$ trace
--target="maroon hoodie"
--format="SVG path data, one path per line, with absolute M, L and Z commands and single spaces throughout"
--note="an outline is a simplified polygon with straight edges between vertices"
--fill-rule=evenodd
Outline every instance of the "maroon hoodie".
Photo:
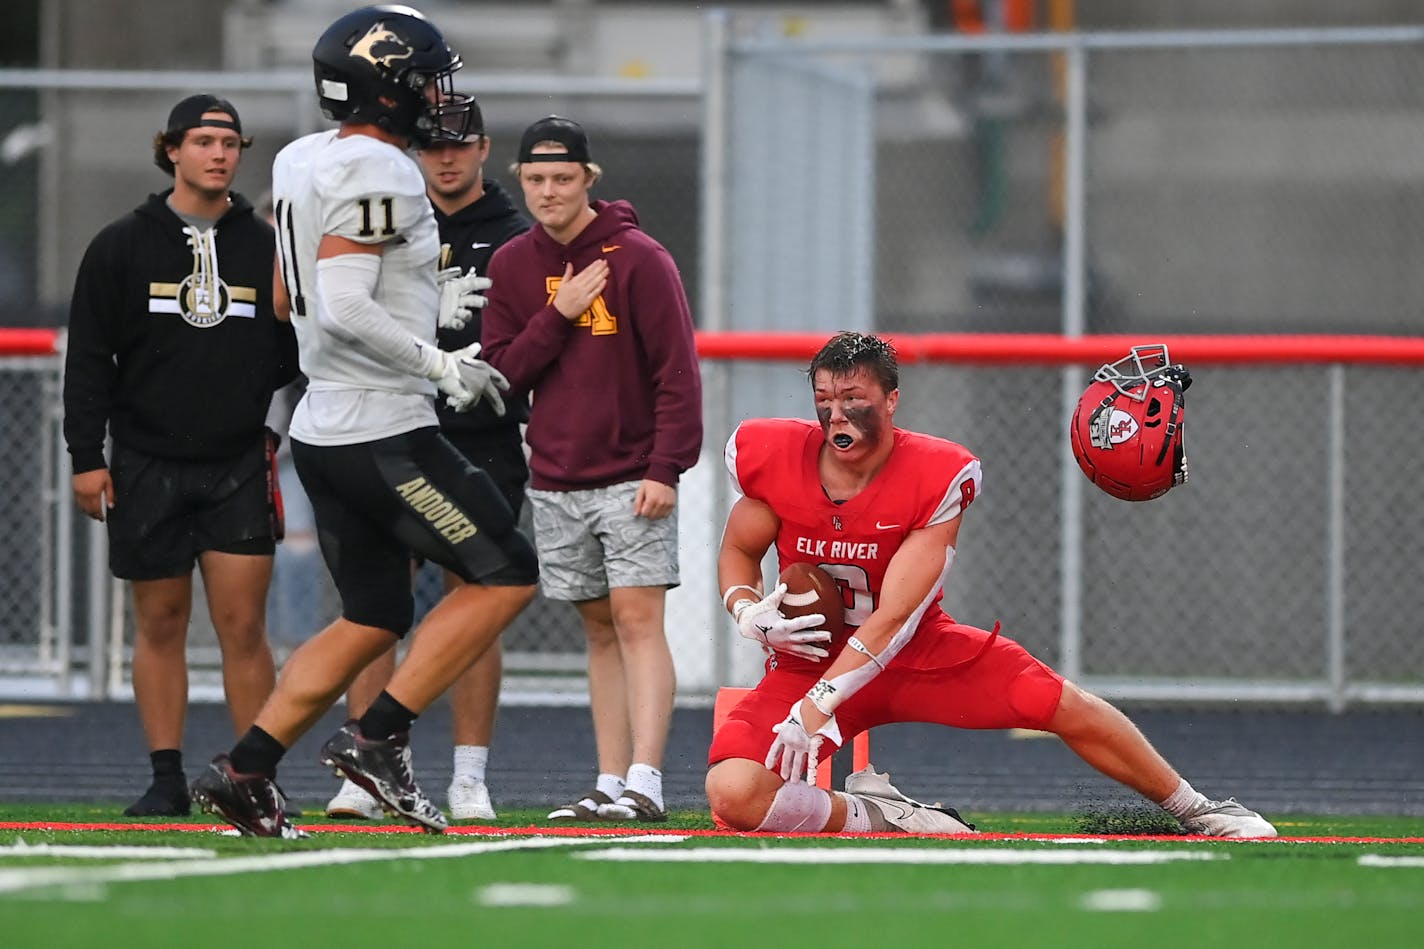
M 639 229 L 636 212 L 628 202 L 594 200 L 595 219 L 567 246 L 555 242 L 539 224 L 500 247 L 489 264 L 489 304 L 482 312 L 482 356 L 508 377 L 513 390 L 531 392 L 533 401 L 526 437 L 531 451 L 531 487 L 542 490 L 583 490 L 647 478 L 671 485 L 698 460 L 702 437 L 701 385 L 689 307 L 674 260 L 662 246 Z M 610 264 L 610 278 L 601 296 L 580 321 L 567 321 L 551 303 L 568 262 L 577 273 L 601 256 Z

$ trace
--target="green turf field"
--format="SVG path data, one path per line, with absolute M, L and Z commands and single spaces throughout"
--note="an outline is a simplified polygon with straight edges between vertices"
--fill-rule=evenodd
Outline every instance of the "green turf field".
M 510 811 L 495 832 L 458 827 L 442 838 L 403 832 L 320 831 L 305 841 L 253 840 L 118 818 L 119 807 L 0 805 L 0 946 L 13 947 L 86 946 L 526 946 L 949 946 L 985 947 L 1342 946 L 1365 949 L 1418 945 L 1424 921 L 1424 819 L 1282 817 L 1280 842 L 1225 842 L 1160 836 L 1162 828 L 1126 815 L 969 815 L 992 839 L 839 839 L 808 836 L 774 839 L 714 835 L 706 815 L 683 811 L 658 827 L 597 827 L 593 836 L 547 826 L 536 812 Z M 206 829 L 212 820 L 195 817 L 181 824 Z

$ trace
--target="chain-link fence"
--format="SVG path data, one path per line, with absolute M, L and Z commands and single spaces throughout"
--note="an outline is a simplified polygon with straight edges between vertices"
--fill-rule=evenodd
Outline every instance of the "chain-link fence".
M 952 331 L 1174 333 L 1420 333 L 1424 280 L 1415 264 L 1424 218 L 1417 168 L 1424 146 L 1424 29 L 927 37 L 814 43 L 740 36 L 712 17 L 705 80 L 656 82 L 468 74 L 495 142 L 490 168 L 501 179 L 521 128 L 553 111 L 582 120 L 607 175 L 595 195 L 633 199 L 645 226 L 679 261 L 702 329 L 868 328 L 901 333 Z M 1063 486 L 1079 478 L 1063 451 L 1064 370 L 970 365 L 907 367 L 901 423 L 962 440 L 985 459 L 986 492 L 967 528 L 946 603 L 966 621 L 1000 620 L 1036 652 L 1115 695 L 1418 700 L 1424 664 L 1410 634 L 1420 550 L 1404 478 L 1414 451 L 1391 406 L 1409 403 L 1419 372 L 1408 368 L 1205 367 L 1192 394 L 1192 486 L 1151 505 L 1123 505 L 1092 493 L 1075 502 Z M 320 124 L 308 73 L 0 73 L 0 323 L 60 325 L 78 256 L 97 229 L 167 183 L 148 162 L 151 135 L 176 98 L 202 88 L 230 96 L 257 140 L 236 180 L 239 191 L 261 193 L 276 149 Z M 106 671 L 101 681 L 121 690 L 128 624 L 100 619 L 124 600 L 111 594 L 90 526 L 61 520 L 52 497 L 31 496 L 43 458 L 12 449 L 6 461 L 12 546 L 0 642 L 28 656 L 6 668 L 45 669 L 73 633 L 73 662 Z M 718 454 L 732 424 L 749 415 L 808 415 L 803 379 L 792 364 L 706 362 L 707 446 L 681 492 L 684 585 L 670 599 L 669 624 L 682 684 L 692 693 L 751 676 L 756 656 L 729 638 L 711 579 L 726 492 Z M 539 600 L 508 634 L 512 687 L 581 690 L 582 636 L 568 607 Z M 21 446 L 55 405 L 14 361 L 2 371 L 6 444 Z M 310 612 L 278 640 L 296 639 L 334 607 L 318 579 Z M 213 642 L 200 616 L 193 639 L 197 656 Z M 43 511 L 61 550 L 30 549 L 45 540 Z M 68 502 L 67 477 L 44 489 Z
M 1387 407 L 1424 398 L 1424 374 L 1409 366 L 1298 363 L 1265 358 L 1259 363 L 1197 366 L 1188 404 L 1190 484 L 1148 504 L 1127 504 L 1090 489 L 1061 449 L 1066 440 L 1065 383 L 1080 392 L 1085 372 L 1026 363 L 1003 365 L 906 361 L 897 424 L 960 441 L 982 457 L 986 487 L 967 518 L 944 606 L 961 620 L 988 627 L 997 621 L 1035 653 L 1105 694 L 1138 698 L 1347 702 L 1424 701 L 1424 649 L 1414 628 L 1424 602 L 1417 566 L 1424 561 L 1424 515 L 1413 502 L 1407 471 L 1424 458 Z M 67 473 L 52 461 L 59 370 L 52 360 L 0 360 L 8 438 L 33 450 L 7 453 L 1 478 L 13 503 L 4 515 L 13 539 L 3 569 L 12 577 L 0 622 L 1 672 L 80 677 L 92 657 L 107 670 L 107 692 L 124 692 L 129 628 L 122 597 L 92 549 L 103 534 L 81 527 L 67 544 L 53 527 L 67 498 Z M 720 461 L 709 454 L 687 478 L 681 497 L 684 586 L 672 594 L 668 625 L 685 691 L 694 694 L 753 677 L 758 653 L 738 640 L 716 606 L 714 541 L 728 504 Z M 507 634 L 513 692 L 580 694 L 581 641 L 576 618 L 563 603 L 532 606 Z M 733 360 L 704 363 L 708 376 L 778 375 L 796 380 L 800 403 L 810 406 L 799 363 Z M 120 621 L 87 621 L 84 608 L 57 618 L 51 606 L 57 577 L 67 577 L 70 596 L 115 610 Z M 192 656 L 199 686 L 217 670 L 208 623 L 195 617 Z M 334 610 L 324 576 L 303 587 L 316 615 Z M 425 606 L 439 593 L 433 573 L 419 583 Z

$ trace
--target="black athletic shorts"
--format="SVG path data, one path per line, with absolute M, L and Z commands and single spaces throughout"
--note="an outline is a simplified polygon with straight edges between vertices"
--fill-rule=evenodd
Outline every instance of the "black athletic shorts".
M 434 426 L 370 442 L 343 446 L 314 446 L 292 439 L 293 460 L 313 509 L 322 553 L 342 600 L 342 614 L 348 621 L 389 630 L 402 637 L 409 629 L 414 613 L 410 571 L 412 553 L 441 565 L 467 581 L 490 585 L 532 585 L 537 582 L 538 566 L 533 544 L 517 529 L 511 509 L 488 475 L 465 460 Z
M 517 523 L 525 501 L 529 472 L 522 442 L 517 429 L 502 428 L 477 432 L 442 430 L 442 434 L 468 461 L 487 472 L 510 507 Z
M 234 458 L 218 461 L 193 461 L 159 458 L 116 443 L 108 469 L 114 485 L 114 506 L 107 513 L 110 568 L 115 577 L 130 580 L 154 580 L 190 575 L 201 552 L 210 551 L 271 557 L 275 549 L 265 436 L 255 438 L 251 450 Z

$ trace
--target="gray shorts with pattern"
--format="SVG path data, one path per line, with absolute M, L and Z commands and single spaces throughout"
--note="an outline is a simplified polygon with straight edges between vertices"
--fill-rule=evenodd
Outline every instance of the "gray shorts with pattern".
M 543 594 L 552 599 L 577 602 L 605 597 L 612 588 L 661 586 L 672 587 L 679 585 L 677 510 L 659 521 L 633 515 L 634 500 L 641 482 L 635 481 L 599 488 L 565 492 L 534 490 L 528 492 L 540 563 L 540 584 Z

